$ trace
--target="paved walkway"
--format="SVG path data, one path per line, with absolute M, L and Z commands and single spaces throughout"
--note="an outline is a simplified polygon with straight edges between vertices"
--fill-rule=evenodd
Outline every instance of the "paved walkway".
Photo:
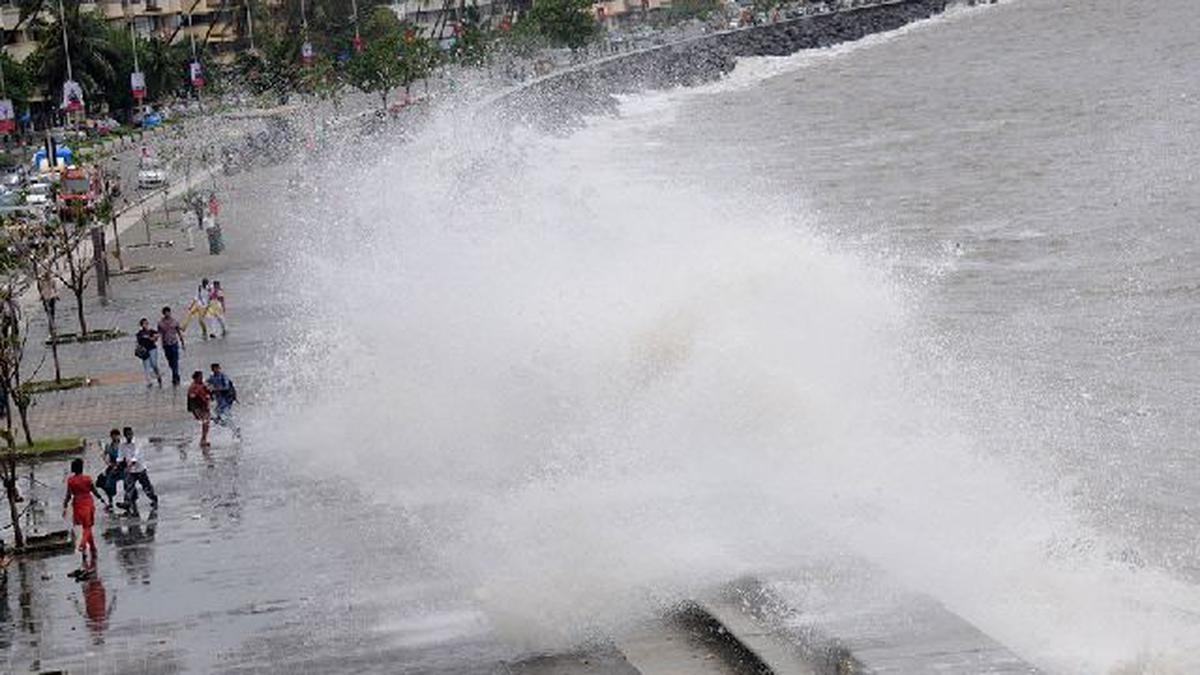
M 131 425 L 153 434 L 174 433 L 187 421 L 183 389 L 165 388 L 146 389 L 140 362 L 133 355 L 133 335 L 142 316 L 156 321 L 162 306 L 171 306 L 181 319 L 201 277 L 221 279 L 229 299 L 228 338 L 202 341 L 196 325 L 190 329 L 181 369 L 207 369 L 208 362 L 221 361 L 242 390 L 250 394 L 248 366 L 252 364 L 264 330 L 261 320 L 272 315 L 267 307 L 256 307 L 248 282 L 264 260 L 255 221 L 240 204 L 246 202 L 245 190 L 232 181 L 218 180 L 223 206 L 222 215 L 227 249 L 219 256 L 209 255 L 203 234 L 197 235 L 194 249 L 189 251 L 177 199 L 168 213 L 152 213 L 143 221 L 136 212 L 121 237 L 124 266 L 150 265 L 155 270 L 144 274 L 116 276 L 110 280 L 110 302 L 102 306 L 92 286 L 84 300 L 89 329 L 118 328 L 130 335 L 110 342 L 62 345 L 58 349 L 64 377 L 85 376 L 93 380 L 92 387 L 38 395 L 30 416 L 35 437 L 81 435 L 88 438 L 102 437 L 111 426 Z M 35 379 L 50 379 L 54 373 L 49 349 L 41 345 L 47 334 L 45 317 L 38 307 L 30 309 L 31 331 L 29 362 L 35 364 L 44 359 Z M 73 298 L 67 289 L 61 289 L 58 316 L 61 331 L 78 330 Z M 165 357 L 160 353 L 160 368 L 168 373 Z

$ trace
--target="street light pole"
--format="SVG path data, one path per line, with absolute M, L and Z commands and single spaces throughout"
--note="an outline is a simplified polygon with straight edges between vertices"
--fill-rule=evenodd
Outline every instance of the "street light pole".
M 69 47 L 69 39 L 66 22 L 65 10 L 63 0 L 59 0 L 60 15 L 59 20 L 63 38 L 64 57 L 66 62 L 67 76 L 67 81 L 73 81 L 73 72 Z M 69 108 L 67 111 L 67 121 L 69 124 L 71 113 Z M 55 163 L 55 158 L 50 158 L 52 167 Z
M 245 4 L 246 6 L 246 11 L 248 34 L 250 45 L 250 51 L 255 51 L 253 27 L 253 20 L 251 4 L 251 0 L 246 0 Z
M 189 7 L 187 16 L 188 24 L 188 29 L 192 59 L 193 69 L 199 63 L 198 60 L 193 21 L 192 14 L 197 2 L 193 2 Z M 196 86 L 193 76 L 193 89 L 195 90 L 197 103 L 201 111 L 203 111 L 203 106 L 200 91 L 200 87 Z

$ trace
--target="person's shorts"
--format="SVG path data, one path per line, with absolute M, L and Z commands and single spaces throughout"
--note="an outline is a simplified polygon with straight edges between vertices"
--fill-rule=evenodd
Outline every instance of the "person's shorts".
M 203 422 L 209 421 L 211 418 L 211 412 L 207 409 L 199 409 L 192 412 L 196 420 Z

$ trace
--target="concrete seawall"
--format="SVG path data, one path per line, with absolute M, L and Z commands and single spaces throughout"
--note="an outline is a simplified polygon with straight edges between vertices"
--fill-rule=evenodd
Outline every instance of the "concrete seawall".
M 943 12 L 954 0 L 898 0 L 889 3 L 866 6 L 707 35 L 687 41 L 617 55 L 548 75 L 506 94 L 497 101 L 508 116 L 537 126 L 568 128 L 578 123 L 582 116 L 616 110 L 615 94 L 702 84 L 719 78 L 733 69 L 738 57 L 761 56 L 786 56 L 805 49 L 822 48 L 857 40 L 869 35 L 893 30 Z

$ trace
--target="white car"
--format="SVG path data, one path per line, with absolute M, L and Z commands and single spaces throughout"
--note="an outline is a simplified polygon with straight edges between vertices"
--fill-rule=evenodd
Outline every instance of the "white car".
M 52 196 L 52 185 L 48 183 L 37 182 L 29 185 L 26 191 L 25 200 L 25 204 L 29 206 L 43 206 L 49 204 Z
M 167 177 L 165 169 L 156 161 L 147 159 L 142 161 L 138 173 L 138 187 L 142 189 L 152 189 L 161 187 L 167 185 Z

